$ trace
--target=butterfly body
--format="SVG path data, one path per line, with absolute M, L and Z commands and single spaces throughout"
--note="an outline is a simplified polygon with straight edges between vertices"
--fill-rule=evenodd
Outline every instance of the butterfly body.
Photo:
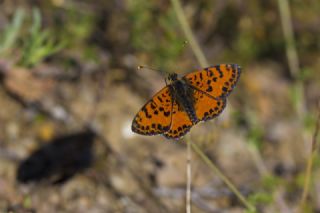
M 178 79 L 176 74 L 170 74 L 168 79 L 170 83 L 156 94 L 154 95 L 152 99 L 145 104 L 135 117 L 132 123 L 132 131 L 144 135 L 152 135 L 161 134 L 168 138 L 178 139 L 184 135 L 196 124 L 200 121 L 204 121 L 212 119 L 222 112 L 226 105 L 226 97 L 232 90 L 239 79 L 241 68 L 235 64 L 223 64 L 210 67 L 187 74 L 182 79 Z
M 178 80 L 178 79 L 173 81 L 173 83 L 169 85 L 170 90 L 170 94 L 174 102 L 177 103 L 178 107 L 178 111 L 185 111 L 188 115 L 193 124 L 195 124 L 199 121 L 196 115 L 194 105 L 195 100 L 193 98 L 193 90 L 187 83 L 182 80 Z M 172 113 L 174 114 L 177 112 L 173 111 Z

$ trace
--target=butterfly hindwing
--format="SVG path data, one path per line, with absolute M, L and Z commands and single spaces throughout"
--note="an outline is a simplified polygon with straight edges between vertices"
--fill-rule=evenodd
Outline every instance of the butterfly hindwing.
M 172 114 L 172 120 L 171 125 L 169 130 L 163 133 L 164 136 L 168 138 L 174 139 L 178 139 L 180 138 L 187 133 L 194 124 L 192 122 L 189 117 L 187 113 L 183 108 L 179 106 L 179 105 L 176 101 L 173 103 Z
M 226 105 L 226 100 L 225 98 L 215 99 L 211 97 L 202 91 L 194 90 L 193 95 L 195 106 L 194 106 L 196 113 L 197 118 L 201 121 L 204 121 L 212 119 L 219 115 L 224 109 Z
M 154 95 L 152 99 L 147 102 L 136 115 L 133 121 L 132 126 L 132 131 L 140 134 L 147 135 L 154 135 L 163 133 L 169 130 L 171 122 L 172 106 L 173 105 L 169 87 L 167 86 Z
M 193 87 L 206 93 L 215 98 L 220 98 L 225 97 L 232 91 L 238 80 L 240 75 L 241 69 L 237 64 L 223 64 L 210 67 L 187 74 L 183 78 L 187 83 Z

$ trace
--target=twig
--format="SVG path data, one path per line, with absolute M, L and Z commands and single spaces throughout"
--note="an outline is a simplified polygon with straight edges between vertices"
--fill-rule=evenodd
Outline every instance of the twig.
M 183 31 L 186 37 L 189 42 L 192 49 L 198 61 L 202 67 L 207 67 L 210 65 L 209 64 L 198 43 L 195 38 L 189 25 L 186 18 L 182 8 L 181 4 L 179 0 L 171 0 L 171 2 L 172 4 L 178 19 L 181 25 Z
M 286 53 L 289 66 L 289 68 L 291 75 L 295 81 L 295 87 L 297 95 L 302 99 L 303 89 L 303 84 L 299 78 L 299 73 L 300 65 L 299 59 L 296 48 L 292 24 L 291 19 L 291 15 L 288 0 L 278 0 L 278 4 L 283 32 L 286 45 Z M 305 106 L 304 101 L 300 100 L 296 101 L 295 105 L 297 113 L 301 120 L 303 116 L 305 111 Z
M 309 189 L 311 176 L 314 158 L 316 157 L 318 148 L 317 138 L 319 133 L 320 123 L 320 106 L 319 104 L 318 114 L 315 129 L 312 139 L 311 150 L 311 152 L 308 158 L 307 165 L 306 169 L 305 176 L 303 191 L 299 207 L 300 208 L 300 212 L 303 212 L 303 209 L 306 204 L 307 197 L 309 193 Z
M 303 83 L 301 79 L 299 79 L 299 71 L 300 67 L 299 59 L 296 48 L 291 18 L 291 14 L 288 0 L 278 0 L 278 4 L 281 20 L 284 37 L 286 44 L 286 50 L 287 58 L 291 75 L 295 82 L 294 87 L 295 91 L 295 95 L 297 95 L 299 99 L 294 101 L 295 107 L 298 118 L 301 123 L 306 111 L 305 107 L 305 103 L 303 99 L 303 92 L 304 88 Z M 318 133 L 319 123 L 319 116 L 318 118 L 315 132 L 313 136 L 312 143 L 311 152 L 308 157 L 306 170 L 305 173 L 305 179 L 303 191 L 299 207 L 299 212 L 303 212 L 303 210 L 309 191 L 309 187 L 312 170 L 313 162 L 314 158 L 317 154 L 315 150 L 317 149 L 316 144 L 316 138 Z M 305 130 L 303 133 L 303 138 L 305 142 L 307 137 Z
M 187 135 L 187 140 L 186 138 L 187 144 L 187 174 L 186 197 L 186 211 L 187 213 L 191 213 L 191 181 L 192 183 L 191 176 L 191 146 L 192 142 L 189 135 L 188 137 Z
M 283 32 L 285 38 L 286 46 L 286 52 L 290 70 L 292 77 L 297 78 L 299 73 L 299 60 L 296 49 L 295 44 L 293 30 L 291 19 L 291 15 L 288 1 L 286 0 L 278 0 L 278 4 L 280 13 L 281 20 Z
M 171 2 L 176 13 L 178 19 L 184 32 L 186 37 L 189 42 L 192 49 L 195 55 L 201 66 L 205 67 L 209 66 L 207 60 L 202 51 L 193 34 L 187 21 L 181 6 L 181 4 L 179 0 L 171 0 Z M 187 171 L 186 202 L 186 211 L 187 213 L 191 213 L 191 145 L 192 143 L 189 137 L 187 139 Z

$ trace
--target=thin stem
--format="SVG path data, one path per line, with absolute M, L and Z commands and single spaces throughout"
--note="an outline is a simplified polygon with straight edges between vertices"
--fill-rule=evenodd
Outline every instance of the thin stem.
M 311 152 L 308 158 L 306 170 L 305 175 L 304 186 L 302 195 L 300 203 L 300 212 L 302 212 L 304 207 L 306 204 L 307 197 L 309 193 L 310 186 L 310 182 L 314 158 L 316 157 L 318 148 L 317 138 L 318 136 L 320 125 L 320 107 L 319 105 L 318 113 L 315 130 L 312 138 L 311 151 Z
M 291 14 L 288 1 L 286 0 L 278 0 L 278 4 L 279 8 L 283 32 L 286 44 L 286 52 L 290 70 L 292 77 L 297 78 L 297 77 L 299 73 L 299 60 L 297 52 L 295 45 L 295 43 L 292 24 L 291 19 Z
M 186 213 L 191 213 L 191 184 L 192 180 L 191 175 L 191 144 L 192 142 L 189 138 L 187 141 L 187 182 L 186 189 L 187 187 L 186 194 Z
M 249 210 L 253 212 L 255 212 L 255 207 L 249 203 L 246 199 L 236 188 L 226 176 L 216 167 L 213 163 L 202 151 L 195 143 L 191 143 L 191 145 L 193 149 L 200 157 L 210 168 L 215 174 L 217 174 L 228 187 L 238 198 L 247 208 Z
M 289 68 L 291 75 L 296 82 L 295 84 L 296 94 L 298 96 L 299 100 L 300 101 L 296 101 L 295 105 L 297 113 L 300 119 L 303 117 L 305 110 L 305 106 L 304 101 L 301 100 L 303 95 L 303 84 L 301 80 L 299 80 L 299 74 L 300 64 L 299 59 L 296 48 L 292 24 L 291 19 L 291 14 L 288 0 L 278 0 L 278 4 L 280 15 L 282 26 L 286 47 L 286 53 L 289 66 Z
M 182 8 L 181 4 L 179 0 L 171 0 L 171 2 L 181 26 L 184 33 L 186 37 L 189 42 L 192 49 L 198 61 L 202 67 L 207 67 L 210 65 L 209 64 L 198 43 L 195 38 L 191 29 L 188 23 Z
M 293 29 L 291 19 L 291 14 L 288 0 L 278 0 L 278 3 L 281 20 L 283 32 L 286 44 L 286 50 L 287 58 L 291 75 L 295 81 L 294 87 L 295 91 L 295 95 L 299 98 L 295 102 L 295 106 L 298 117 L 301 123 L 302 122 L 306 109 L 304 100 L 303 99 L 303 92 L 304 88 L 302 80 L 299 79 L 299 65 L 300 67 L 299 59 L 296 48 L 295 43 Z M 316 151 L 318 146 L 316 142 L 318 133 L 319 126 L 320 114 L 317 120 L 316 129 L 313 136 L 311 148 L 311 151 L 308 157 L 306 169 L 305 174 L 305 178 L 303 191 L 299 207 L 299 212 L 303 212 L 303 209 L 306 203 L 307 197 L 309 193 L 309 189 L 310 181 L 312 173 L 313 162 L 315 157 L 317 153 Z M 306 142 L 306 134 L 304 131 L 303 137 Z

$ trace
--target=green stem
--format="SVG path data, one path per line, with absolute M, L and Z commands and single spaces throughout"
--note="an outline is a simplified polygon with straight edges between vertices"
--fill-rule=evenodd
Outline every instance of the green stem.
M 193 149 L 200 157 L 210 168 L 214 173 L 218 175 L 221 179 L 228 187 L 239 199 L 247 208 L 249 211 L 254 212 L 255 212 L 255 207 L 249 203 L 246 199 L 237 189 L 225 175 L 216 167 L 213 163 L 202 151 L 195 143 L 190 142 Z
M 180 2 L 179 0 L 171 0 L 172 4 L 176 14 L 181 26 L 184 33 L 186 37 L 189 42 L 192 49 L 197 59 L 202 67 L 207 67 L 210 65 L 209 64 L 198 43 L 195 38 L 189 25 L 187 21 Z
M 306 204 L 307 197 L 309 193 L 310 183 L 312 173 L 313 161 L 317 154 L 318 146 L 317 140 L 320 126 L 320 105 L 319 107 L 315 130 L 312 138 L 311 151 L 311 152 L 308 158 L 307 165 L 306 169 L 305 176 L 303 191 L 300 203 L 300 209 L 302 213 L 304 207 Z
M 298 55 L 295 43 L 294 34 L 292 25 L 290 8 L 288 0 L 278 0 L 278 4 L 279 10 L 282 26 L 286 47 L 286 53 L 290 72 L 295 81 L 295 85 L 294 85 L 296 90 L 295 92 L 299 99 L 300 100 L 295 102 L 295 107 L 300 120 L 302 120 L 306 110 L 305 108 L 305 104 L 302 97 L 303 95 L 303 89 L 304 91 L 303 83 L 299 78 L 299 74 L 300 64 Z

